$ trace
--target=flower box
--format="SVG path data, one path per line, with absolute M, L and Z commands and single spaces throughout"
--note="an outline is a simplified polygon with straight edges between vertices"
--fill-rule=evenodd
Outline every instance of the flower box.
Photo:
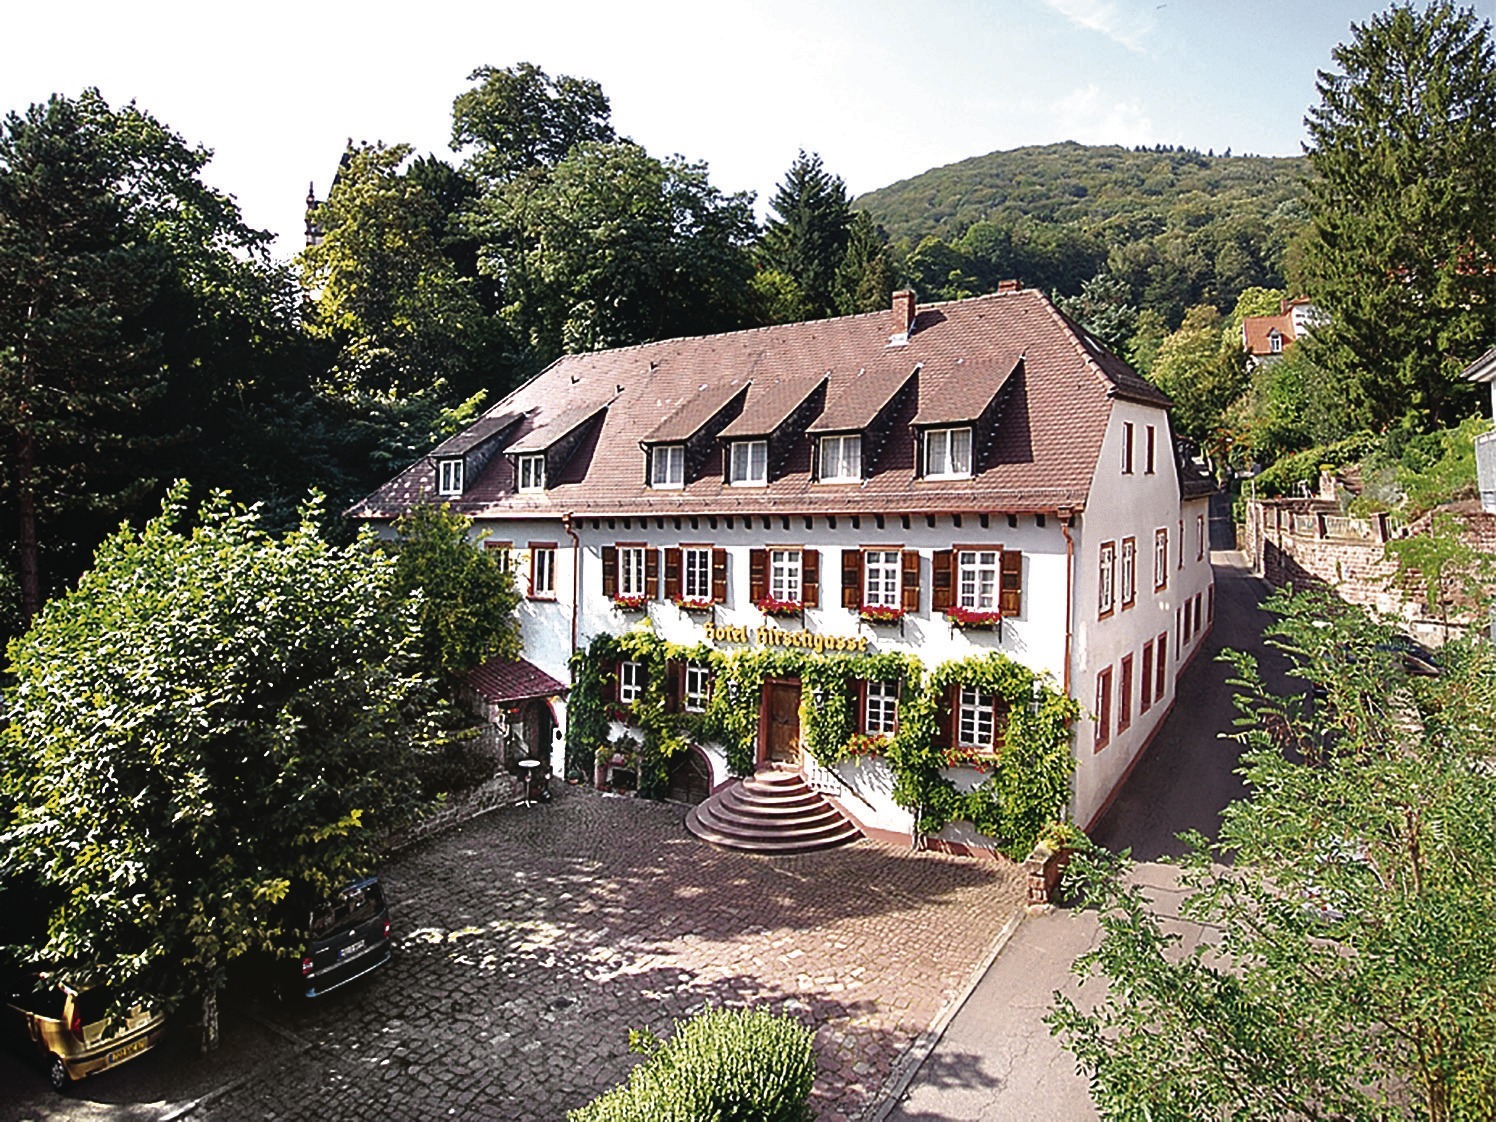
M 864 622 L 872 624 L 886 624 L 901 623 L 906 611 L 901 607 L 863 605 L 859 610 L 859 618 Z
M 798 600 L 777 600 L 770 597 L 765 597 L 755 602 L 755 606 L 766 615 L 775 616 L 793 616 L 802 614 L 804 607 L 803 602 Z
M 948 621 L 954 626 L 963 629 L 993 629 L 1000 626 L 1003 617 L 999 611 L 978 610 L 959 607 L 953 607 L 945 612 Z
M 876 756 L 885 754 L 893 739 L 885 735 L 866 733 L 858 733 L 849 738 L 845 747 L 848 756 L 856 758 Z
M 615 608 L 625 611 L 639 611 L 644 609 L 648 602 L 648 597 L 640 595 L 641 596 L 619 596 L 614 598 L 613 603 Z
M 708 599 L 697 599 L 678 597 L 673 601 L 677 608 L 685 612 L 711 612 L 715 605 L 715 601 Z

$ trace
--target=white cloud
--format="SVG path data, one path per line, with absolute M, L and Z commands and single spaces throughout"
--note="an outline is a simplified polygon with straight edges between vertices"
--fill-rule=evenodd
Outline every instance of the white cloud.
M 1083 143 L 1117 144 L 1126 146 L 1153 143 L 1155 135 L 1154 125 L 1140 102 L 1135 99 L 1120 101 L 1107 99 L 1099 86 L 1093 83 L 1072 91 L 1052 105 L 1051 112 L 1059 137 Z
M 1146 51 L 1153 25 L 1152 15 L 1132 10 L 1114 0 L 1042 0 L 1048 7 L 1080 27 L 1100 34 L 1133 52 L 1142 53 Z

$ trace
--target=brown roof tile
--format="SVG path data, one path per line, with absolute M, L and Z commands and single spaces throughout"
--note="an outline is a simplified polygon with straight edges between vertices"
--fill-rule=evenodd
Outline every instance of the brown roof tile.
M 922 367 L 919 410 L 913 421 L 916 426 L 924 426 L 976 421 L 982 415 L 1022 360 L 1017 354 L 1003 354 L 995 357 L 983 357 L 972 360 L 961 357 L 951 362 Z
M 829 392 L 825 409 L 809 427 L 811 433 L 850 432 L 866 428 L 915 373 L 916 367 L 907 361 L 891 361 L 888 365 L 865 367 L 850 377 L 838 378 L 833 374 L 833 389 Z
M 829 373 L 818 376 L 804 377 L 781 377 L 772 381 L 765 379 L 752 381 L 743 411 L 721 430 L 720 436 L 724 438 L 768 436 L 774 432 L 827 380 Z
M 570 688 L 524 659 L 493 658 L 468 672 L 465 683 L 487 701 L 499 704 L 565 694 Z

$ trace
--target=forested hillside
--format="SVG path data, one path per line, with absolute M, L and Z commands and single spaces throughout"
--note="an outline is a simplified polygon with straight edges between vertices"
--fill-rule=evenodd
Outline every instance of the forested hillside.
M 1084 282 L 1104 270 L 1125 282 L 1138 306 L 1158 311 L 1172 328 L 1180 323 L 1187 308 L 1204 301 L 1228 312 L 1242 291 L 1253 286 L 1282 287 L 1285 256 L 1292 239 L 1306 224 L 1303 159 L 1204 154 L 1183 148 L 1133 149 L 1065 143 L 997 152 L 961 161 L 868 193 L 856 200 L 902 249 L 911 278 L 924 294 L 952 297 L 990 288 L 994 280 L 1009 275 L 1065 295 L 1077 295 Z

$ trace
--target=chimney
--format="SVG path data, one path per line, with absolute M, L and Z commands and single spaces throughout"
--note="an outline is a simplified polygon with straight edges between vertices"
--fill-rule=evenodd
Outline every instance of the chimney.
M 916 315 L 916 295 L 912 289 L 903 289 L 892 294 L 893 332 L 889 341 L 890 346 L 903 345 L 907 343 Z
M 1022 286 L 1021 281 L 1017 279 L 1004 279 L 999 281 L 997 288 L 998 293 L 1022 291 Z

